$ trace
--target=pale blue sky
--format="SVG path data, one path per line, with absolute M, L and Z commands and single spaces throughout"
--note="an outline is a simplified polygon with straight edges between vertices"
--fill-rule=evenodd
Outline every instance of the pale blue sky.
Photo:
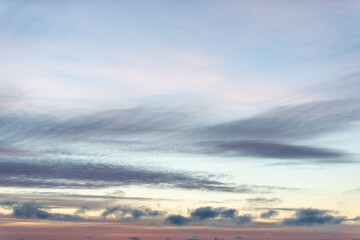
M 187 201 L 176 206 L 170 201 L 160 206 L 168 211 L 186 214 L 186 209 L 203 204 L 200 200 L 204 195 L 215 206 L 231 206 L 229 199 L 240 199 L 234 206 L 246 208 L 256 214 L 260 211 L 246 205 L 246 198 L 264 197 L 281 199 L 276 207 L 296 209 L 305 208 L 327 209 L 352 218 L 360 215 L 358 174 L 359 170 L 360 76 L 358 68 L 360 61 L 360 1 L 332 1 L 0 1 L 0 124 L 0 154 L 4 177 L 0 177 L 0 186 L 5 192 L 61 190 L 67 188 L 84 193 L 103 194 L 118 190 L 131 197 L 177 198 L 182 195 Z M 65 204 L 59 199 L 59 207 L 70 207 Z M 55 174 L 47 168 L 59 168 Z M 290 214 L 284 212 L 278 220 Z M 0 195 L 3 201 L 10 199 Z

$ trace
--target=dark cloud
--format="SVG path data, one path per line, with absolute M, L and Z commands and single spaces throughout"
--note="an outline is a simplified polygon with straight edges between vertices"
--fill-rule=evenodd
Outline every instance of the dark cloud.
M 266 204 L 269 205 L 276 204 L 281 202 L 281 199 L 277 198 L 272 198 L 256 197 L 258 198 L 254 198 L 246 199 L 247 202 L 254 205 L 262 205 Z
M 44 207 L 41 205 L 34 202 L 27 202 L 25 203 L 19 204 L 14 206 L 13 209 L 12 216 L 16 218 L 31 219 L 36 219 L 62 221 L 83 221 L 84 219 L 75 215 L 51 213 L 43 209 Z
M 272 209 L 268 210 L 267 212 L 261 213 L 260 217 L 264 219 L 268 219 L 278 215 L 278 212 L 274 210 L 270 210 Z
M 202 133 L 210 137 L 216 138 L 227 139 L 293 139 L 297 140 L 310 138 L 337 131 L 350 126 L 360 119 L 360 99 L 351 99 L 349 100 L 337 100 L 316 102 L 293 106 L 286 106 L 246 119 L 238 120 L 219 124 L 202 130 Z
M 330 214 L 329 215 L 329 211 L 324 210 L 314 209 L 309 208 L 307 209 L 299 209 L 292 218 L 285 218 L 282 223 L 283 225 L 292 226 L 314 226 L 332 224 L 332 225 L 336 224 L 340 224 L 345 221 L 346 221 L 346 217 L 337 217 Z
M 11 206 L 16 205 L 17 202 L 13 201 L 3 201 L 5 202 L 0 202 L 0 205 L 2 206 L 9 207 L 13 207 Z
M 266 192 L 274 189 L 277 187 L 265 186 L 232 186 L 214 179 L 213 175 L 203 175 L 169 172 L 136 167 L 97 163 L 66 161 L 20 161 L 0 160 L 0 186 L 29 187 L 62 188 L 101 188 L 113 186 L 136 185 L 154 185 L 160 187 L 176 187 L 178 188 L 230 192 Z
M 174 225 L 180 225 L 178 226 L 190 224 L 188 223 L 192 222 L 197 222 L 206 220 L 211 219 L 227 219 L 232 221 L 239 225 L 245 224 L 251 222 L 253 217 L 249 215 L 247 215 L 237 216 L 237 210 L 233 209 L 217 208 L 213 208 L 208 206 L 206 207 L 201 207 L 194 210 L 190 213 L 190 217 L 186 217 L 179 215 L 171 215 L 166 218 L 165 222 L 167 222 Z
M 235 219 L 235 223 L 239 225 L 241 225 L 248 224 L 252 222 L 253 218 L 251 215 L 244 215 L 240 216 L 237 216 Z
M 190 219 L 181 215 L 172 215 L 168 216 L 165 220 L 165 222 L 169 223 L 173 225 L 183 226 L 184 225 L 188 225 L 190 223 Z
M 217 210 L 213 209 L 210 207 L 201 207 L 196 209 L 191 213 L 191 217 L 196 219 L 203 220 L 211 218 L 215 218 L 219 216 L 220 212 Z
M 360 216 L 356 217 L 351 220 L 356 221 L 360 221 Z
M 93 236 L 84 236 L 84 238 L 89 239 L 93 239 Z
M 143 217 L 159 217 L 164 215 L 164 211 L 152 210 L 148 208 L 134 208 L 122 206 L 115 206 L 117 207 L 108 208 L 102 213 L 102 217 L 106 218 L 108 216 L 113 214 L 117 216 L 124 217 L 131 217 L 135 219 Z
M 224 218 L 233 218 L 236 216 L 237 212 L 237 210 L 233 209 L 213 208 L 212 208 L 208 206 L 206 207 L 201 207 L 196 209 L 192 212 L 191 213 L 191 218 L 196 221 L 199 220 L 201 221 L 207 219 L 219 217 Z
M 224 240 L 226 239 L 222 238 L 215 237 L 214 240 Z
M 204 143 L 204 145 L 208 145 L 208 149 L 206 149 L 206 153 L 211 154 L 221 154 L 231 156 L 251 156 L 261 158 L 288 159 L 343 159 L 347 157 L 347 154 L 343 153 L 343 152 L 320 148 L 311 147 L 285 144 L 280 143 L 276 142 L 252 141 L 247 141 L 243 140 L 241 141 L 234 141 L 212 142 Z
M 227 209 L 229 210 L 225 210 L 221 212 L 221 217 L 224 218 L 234 218 L 236 216 L 237 212 L 237 210 L 233 209 Z
M 128 237 L 129 240 L 141 240 L 141 238 L 137 237 Z

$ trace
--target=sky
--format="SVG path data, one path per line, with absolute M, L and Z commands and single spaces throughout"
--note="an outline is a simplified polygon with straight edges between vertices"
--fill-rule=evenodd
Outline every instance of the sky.
M 360 109 L 360 1 L 351 0 L 291 1 L 243 1 L 139 1 L 90 1 L 0 0 L 0 240 L 239 240 L 360 240 L 360 179 L 359 175 Z

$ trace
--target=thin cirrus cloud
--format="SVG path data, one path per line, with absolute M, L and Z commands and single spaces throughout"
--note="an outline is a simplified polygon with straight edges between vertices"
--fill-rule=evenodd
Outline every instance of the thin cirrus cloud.
M 294 106 L 284 106 L 265 113 L 260 114 L 250 118 L 232 121 L 213 126 L 204 130 L 204 134 L 215 137 L 219 137 L 227 139 L 241 138 L 260 139 L 294 140 L 305 139 L 319 136 L 348 128 L 357 121 L 360 120 L 360 99 L 348 99 L 346 100 L 332 100 L 315 102 Z
M 194 116 L 179 109 L 167 110 L 159 110 L 140 108 L 98 112 L 87 114 L 57 116 L 40 114 L 3 112 L 0 117 L 0 132 L 6 136 L 6 140 L 11 143 L 23 142 L 29 140 L 41 141 L 51 139 L 60 144 L 70 140 L 80 142 L 124 145 L 130 143 L 139 152 L 162 152 L 202 154 L 207 154 L 223 156 L 249 157 L 277 159 L 300 159 L 311 163 L 354 163 L 350 154 L 343 151 L 281 142 L 290 140 L 295 141 L 306 138 L 319 136 L 349 127 L 360 119 L 360 101 L 352 100 L 326 101 L 280 108 L 251 118 L 217 124 L 209 126 L 199 121 L 195 124 L 192 120 Z M 15 150 L 11 148 L 11 144 L 1 145 L 0 154 L 15 154 Z M 27 150 L 19 149 L 18 155 L 25 154 Z M 150 136 L 153 140 L 149 141 Z

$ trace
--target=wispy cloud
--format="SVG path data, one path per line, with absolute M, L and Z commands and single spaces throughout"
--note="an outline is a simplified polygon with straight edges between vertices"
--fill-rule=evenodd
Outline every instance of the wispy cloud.
M 282 200 L 278 198 L 268 198 L 262 197 L 259 197 L 255 198 L 250 198 L 245 200 L 250 204 L 258 205 L 263 204 L 269 204 L 269 205 L 273 204 L 277 204 L 282 202 Z
M 241 138 L 250 139 L 283 139 L 292 140 L 307 139 L 311 137 L 318 137 L 322 135 L 338 131 L 347 128 L 360 119 L 360 99 L 350 99 L 348 100 L 332 100 L 309 103 L 296 106 L 285 106 L 250 118 L 232 121 L 219 124 L 203 130 L 203 133 L 215 138 L 232 139 L 237 139 Z
M 174 187 L 183 189 L 228 192 L 246 193 L 253 192 L 269 192 L 276 189 L 280 190 L 282 187 L 270 186 L 263 186 L 231 185 L 215 179 L 213 175 L 202 175 L 198 173 L 183 173 L 166 171 L 162 171 L 145 168 L 110 164 L 94 163 L 79 161 L 16 161 L 0 160 L 0 186 L 25 187 L 54 188 L 101 188 L 114 186 L 135 185 L 140 185 L 155 186 L 165 188 L 169 188 Z

